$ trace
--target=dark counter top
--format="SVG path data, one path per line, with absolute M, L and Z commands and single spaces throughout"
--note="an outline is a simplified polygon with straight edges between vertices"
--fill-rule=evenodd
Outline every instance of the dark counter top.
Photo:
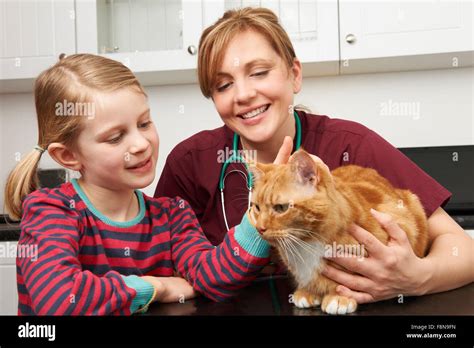
M 19 227 L 17 228 L 8 227 L 0 226 L 0 242 L 5 242 L 10 241 L 15 242 L 19 240 L 20 234 L 21 231 Z
M 9 241 L 17 241 L 19 240 L 20 232 L 20 222 L 13 222 L 7 219 L 6 215 L 0 215 L 0 242 Z
M 233 315 L 242 316 L 252 315 L 275 316 L 315 316 L 328 315 L 321 311 L 319 307 L 314 309 L 299 309 L 289 302 L 290 295 L 294 290 L 290 280 L 285 275 L 272 278 L 260 279 L 241 291 L 238 295 L 227 302 L 221 303 L 215 303 L 201 296 L 183 303 L 173 303 L 169 304 L 155 303 L 150 306 L 146 315 L 194 315 L 217 316 Z M 474 315 L 474 282 L 461 288 L 441 293 L 416 297 L 403 297 L 403 303 L 399 303 L 398 297 L 393 299 L 369 304 L 360 305 L 357 311 L 349 315 L 354 316 L 391 315 Z

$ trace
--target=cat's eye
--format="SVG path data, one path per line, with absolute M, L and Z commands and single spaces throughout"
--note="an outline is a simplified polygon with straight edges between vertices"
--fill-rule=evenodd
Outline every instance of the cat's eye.
M 255 209 L 257 212 L 260 212 L 259 206 L 257 204 L 253 203 L 251 203 L 251 204 Z
M 289 204 L 277 204 L 273 206 L 273 209 L 275 212 L 280 214 L 286 212 L 288 210 L 289 206 Z

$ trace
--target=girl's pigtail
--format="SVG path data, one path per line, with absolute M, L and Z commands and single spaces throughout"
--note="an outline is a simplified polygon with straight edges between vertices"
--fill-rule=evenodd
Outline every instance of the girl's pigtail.
M 44 150 L 36 146 L 35 149 L 25 156 L 16 166 L 11 172 L 8 177 L 5 188 L 5 201 L 4 203 L 5 209 L 11 220 L 20 220 L 22 216 L 22 205 L 23 201 L 27 195 L 39 188 L 39 184 L 37 174 L 37 168 L 42 154 Z

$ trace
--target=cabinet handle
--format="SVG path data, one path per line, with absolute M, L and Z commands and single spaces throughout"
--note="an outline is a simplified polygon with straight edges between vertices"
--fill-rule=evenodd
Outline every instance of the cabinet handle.
M 356 39 L 355 35 L 351 34 L 346 35 L 346 39 L 345 37 L 347 43 L 352 44 L 356 42 Z
M 64 53 L 60 53 L 58 59 L 61 60 L 66 57 L 66 54 Z
M 195 46 L 194 45 L 190 45 L 187 50 L 189 54 L 194 55 L 197 53 L 197 50 Z

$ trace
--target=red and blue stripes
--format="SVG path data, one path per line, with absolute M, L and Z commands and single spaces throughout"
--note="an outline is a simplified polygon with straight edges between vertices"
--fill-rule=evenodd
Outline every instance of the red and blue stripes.
M 188 203 L 178 198 L 151 198 L 137 191 L 137 196 L 143 200 L 143 217 L 134 224 L 123 226 L 104 221 L 87 200 L 82 199 L 83 192 L 78 193 L 73 184 L 68 183 L 54 189 L 41 189 L 29 195 L 23 205 L 24 213 L 21 225 L 22 231 L 18 245 L 33 246 L 39 253 L 33 258 L 17 258 L 17 276 L 19 300 L 18 315 L 129 315 L 132 302 L 137 293 L 134 289 L 127 286 L 122 276 L 134 275 L 173 276 L 175 270 L 189 281 L 198 292 L 215 301 L 223 301 L 251 282 L 268 262 L 269 247 L 244 217 L 243 223 L 229 232 L 221 245 L 214 247 L 205 237 L 194 213 Z M 257 245 L 253 250 L 247 250 L 249 245 Z

